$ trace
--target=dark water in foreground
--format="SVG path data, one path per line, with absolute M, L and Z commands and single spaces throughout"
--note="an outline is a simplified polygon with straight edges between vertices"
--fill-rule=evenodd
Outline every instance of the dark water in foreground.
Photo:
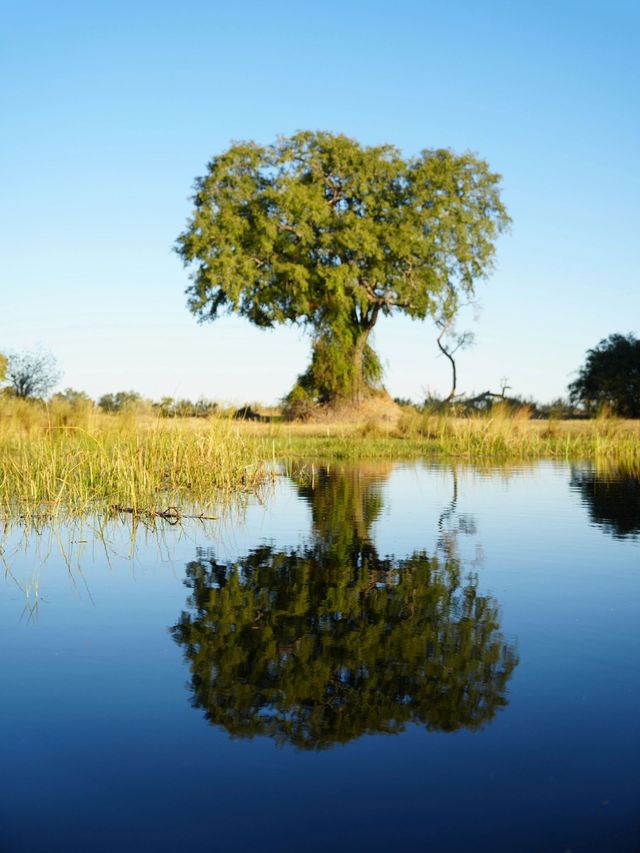
M 541 466 L 507 471 L 367 463 L 355 468 L 336 465 L 293 481 L 283 477 L 273 495 L 224 520 L 132 531 L 130 519 L 27 532 L 13 528 L 1 539 L 4 581 L 0 597 L 0 851 L 384 851 L 640 851 L 640 484 L 635 479 L 597 477 L 587 467 Z

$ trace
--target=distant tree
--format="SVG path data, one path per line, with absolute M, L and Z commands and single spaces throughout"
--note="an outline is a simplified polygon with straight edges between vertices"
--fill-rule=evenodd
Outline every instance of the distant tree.
M 207 417 L 215 413 L 219 408 L 216 402 L 203 398 L 199 398 L 193 405 L 193 416 L 198 417 Z
M 0 382 L 4 381 L 6 376 L 7 363 L 8 363 L 7 357 L 0 353 Z
M 559 397 L 546 404 L 538 403 L 534 404 L 535 412 L 538 417 L 552 419 L 565 419 L 577 417 L 575 407 L 569 400 Z
M 445 322 L 455 315 L 460 304 L 473 296 L 477 281 L 490 274 L 497 236 L 510 222 L 500 196 L 500 176 L 490 170 L 486 162 L 469 153 L 458 155 L 446 149 L 428 150 L 407 159 L 392 145 L 367 147 L 343 135 L 304 131 L 265 147 L 249 142 L 236 144 L 210 161 L 206 175 L 196 180 L 193 215 L 177 242 L 177 252 L 192 271 L 192 284 L 188 289 L 190 310 L 201 320 L 213 320 L 223 311 L 237 313 L 261 328 L 291 321 L 310 329 L 313 345 L 311 365 L 299 381 L 294 399 L 304 396 L 321 403 L 343 398 L 359 399 L 378 385 L 382 367 L 368 339 L 380 316 L 402 313 L 415 319 L 438 318 Z
M 97 404 L 99 408 L 108 413 L 116 411 L 115 401 L 115 397 L 112 393 L 108 393 L 101 396 L 98 400 Z
M 78 391 L 72 388 L 67 388 L 63 391 L 54 394 L 51 398 L 48 410 L 49 424 L 60 427 L 64 426 L 85 427 L 89 426 L 89 418 L 94 408 L 94 404 L 90 397 L 83 391 Z
M 93 405 L 93 401 L 91 399 L 85 392 L 76 390 L 69 387 L 60 392 L 55 393 L 52 398 L 52 401 L 67 403 L 72 406 L 87 405 Z
M 187 399 L 178 400 L 174 402 L 172 414 L 177 417 L 205 417 L 213 413 L 217 409 L 217 404 L 201 398 L 194 403 Z
M 123 411 L 127 407 L 134 407 L 141 403 L 142 399 L 139 393 L 132 391 L 120 391 L 115 394 L 111 393 L 103 395 L 98 399 L 98 406 L 104 411 L 108 413 L 115 413 Z
M 206 417 L 216 412 L 218 408 L 218 404 L 212 401 L 200 397 L 195 403 L 187 399 L 177 400 L 171 397 L 165 396 L 158 402 L 153 403 L 154 410 L 162 417 L 174 418 L 175 417 Z
M 153 403 L 154 410 L 161 417 L 174 417 L 174 407 L 175 401 L 173 397 L 165 396 L 158 401 Z
M 613 334 L 603 340 L 595 347 L 587 352 L 586 362 L 580 370 L 577 379 L 569 385 L 570 398 L 573 403 L 581 403 L 587 411 L 592 412 L 603 406 L 607 406 L 616 414 L 622 417 L 636 418 L 640 417 L 640 341 L 633 335 Z
M 40 351 L 32 352 L 15 353 L 8 356 L 6 370 L 6 377 L 9 381 L 15 395 L 21 398 L 41 398 L 47 395 L 59 380 L 62 374 L 58 367 L 56 359 L 49 353 Z

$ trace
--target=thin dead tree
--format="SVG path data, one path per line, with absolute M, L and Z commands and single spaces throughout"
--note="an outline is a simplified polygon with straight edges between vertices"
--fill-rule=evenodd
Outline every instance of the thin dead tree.
M 500 391 L 496 392 L 489 390 L 484 391 L 472 397 L 467 398 L 462 394 L 457 393 L 457 365 L 454 357 L 457 352 L 470 346 L 474 340 L 474 334 L 470 331 L 465 331 L 460 334 L 456 334 L 454 328 L 455 314 L 443 312 L 441 316 L 435 320 L 439 333 L 436 339 L 439 350 L 448 360 L 451 366 L 452 374 L 452 380 L 451 389 L 448 395 L 442 402 L 442 407 L 457 399 L 467 407 L 474 408 L 480 406 L 486 406 L 495 400 L 506 400 L 506 392 L 511 389 L 507 378 L 502 378 L 500 382 Z
M 449 403 L 456 397 L 457 385 L 457 368 L 454 356 L 456 352 L 469 346 L 473 343 L 474 337 L 472 332 L 466 331 L 459 335 L 455 335 L 453 331 L 453 318 L 440 318 L 435 322 L 440 331 L 436 340 L 438 347 L 443 355 L 449 360 L 452 371 L 452 384 L 451 389 L 443 404 Z M 447 336 L 452 337 L 452 345 L 446 342 Z

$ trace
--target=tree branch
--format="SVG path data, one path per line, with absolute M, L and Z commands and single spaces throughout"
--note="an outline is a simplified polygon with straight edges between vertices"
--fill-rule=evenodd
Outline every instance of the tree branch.
M 294 234 L 298 239 L 302 239 L 302 236 L 298 229 L 295 228 L 295 227 L 285 223 L 277 223 L 277 227 L 280 231 Z
M 442 325 L 440 333 L 437 337 L 436 341 L 440 350 L 447 358 L 451 364 L 452 372 L 452 386 L 449 394 L 444 401 L 445 404 L 451 401 L 455 395 L 457 386 L 457 376 L 456 363 L 451 352 L 442 344 L 442 339 L 449 327 L 449 322 Z

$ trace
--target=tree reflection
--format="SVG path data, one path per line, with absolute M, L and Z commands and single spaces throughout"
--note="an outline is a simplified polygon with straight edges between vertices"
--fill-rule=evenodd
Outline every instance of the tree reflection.
M 405 559 L 379 557 L 368 531 L 381 510 L 380 469 L 339 469 L 323 470 L 313 482 L 298 486 L 301 496 L 311 504 L 314 536 L 305 546 L 282 551 L 265 544 L 233 563 L 217 563 L 214 553 L 200 550 L 187 567 L 187 584 L 192 590 L 186 611 L 171 632 L 183 647 L 190 669 L 194 706 L 204 709 L 207 719 L 241 738 L 262 735 L 306 749 L 326 748 L 371 733 L 396 733 L 412 722 L 440 731 L 481 727 L 506 703 L 506 685 L 517 663 L 516 650 L 500 634 L 498 606 L 491 597 L 479 594 L 474 578 L 463 580 L 458 559 L 417 552 Z
M 580 494 L 583 503 L 587 506 L 592 523 L 597 524 L 615 538 L 637 537 L 640 533 L 640 477 L 620 472 L 606 475 L 598 474 L 595 470 L 572 468 L 570 486 Z

